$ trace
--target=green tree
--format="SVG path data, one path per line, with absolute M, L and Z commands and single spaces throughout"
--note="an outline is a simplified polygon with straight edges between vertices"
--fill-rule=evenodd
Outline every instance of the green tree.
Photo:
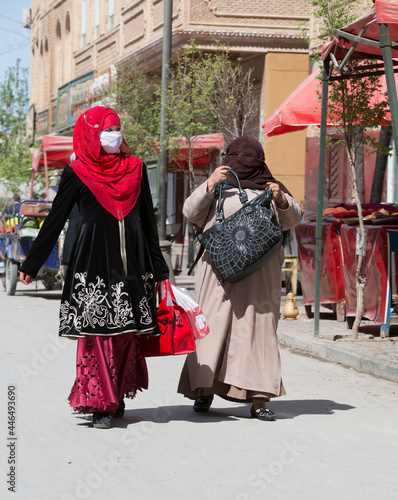
M 335 30 L 339 29 L 352 22 L 357 16 L 359 8 L 363 5 L 363 1 L 359 0 L 311 0 L 310 2 L 313 7 L 313 14 L 315 18 L 319 19 L 319 28 L 318 26 L 320 40 L 332 40 L 335 35 Z M 373 3 L 369 0 L 370 4 Z
M 252 125 L 252 121 L 258 114 L 258 104 L 254 96 L 252 74 L 254 68 L 250 68 L 245 72 L 240 58 L 233 62 L 227 47 L 217 44 L 217 51 L 206 54 L 202 63 L 203 70 L 198 73 L 198 87 L 208 95 L 208 107 L 216 122 L 224 134 L 226 144 L 240 136 L 247 134 Z
M 0 84 L 0 177 L 2 184 L 10 191 L 19 192 L 24 184 L 28 184 L 30 179 L 32 156 L 25 137 L 26 116 L 28 112 L 29 104 L 28 75 L 28 69 L 20 68 L 20 60 L 18 59 L 15 66 L 8 69 L 3 80 Z
M 117 70 L 117 82 L 111 93 L 111 99 L 114 103 L 113 106 L 121 119 L 123 135 L 130 147 L 133 155 L 142 158 L 150 158 L 158 155 L 158 145 L 160 130 L 160 105 L 159 94 L 157 90 L 159 87 L 154 78 L 149 77 L 141 68 L 137 59 L 126 66 Z
M 341 131 L 350 166 L 353 197 L 357 206 L 360 230 L 360 241 L 357 252 L 358 256 L 356 274 L 357 306 L 356 316 L 352 331 L 353 338 L 357 338 L 363 311 L 364 290 L 366 282 L 366 278 L 363 267 L 364 262 L 363 253 L 366 243 L 366 238 L 362 212 L 361 198 L 358 191 L 357 158 L 361 156 L 364 147 L 371 153 L 376 153 L 382 149 L 381 145 L 372 137 L 365 132 L 369 130 L 376 129 L 383 120 L 389 108 L 387 93 L 382 94 L 380 76 L 372 76 L 360 77 L 362 63 L 350 61 L 351 70 L 356 70 L 356 76 L 352 75 L 350 79 L 338 80 L 331 82 L 329 93 L 329 114 L 334 122 L 339 124 L 337 128 Z M 380 100 L 374 99 L 374 96 L 380 94 Z
M 189 45 L 176 61 L 172 68 L 167 100 L 169 131 L 171 138 L 170 143 L 172 151 L 175 144 L 178 148 L 178 138 L 184 138 L 188 149 L 188 168 L 189 182 L 191 191 L 195 189 L 196 185 L 192 154 L 194 141 L 197 136 L 216 132 L 222 132 L 227 142 L 245 133 L 251 120 L 258 112 L 258 107 L 253 94 L 253 87 L 251 79 L 252 70 L 245 72 L 240 61 L 232 61 L 227 48 L 216 41 L 212 50 L 207 52 L 200 51 L 192 40 Z
M 189 184 L 192 192 L 196 187 L 196 183 L 193 165 L 193 143 L 197 136 L 212 133 L 217 127 L 217 122 L 209 107 L 210 94 L 214 90 L 211 82 L 210 75 L 204 72 L 209 68 L 203 64 L 205 55 L 196 46 L 192 40 L 191 43 L 176 60 L 172 66 L 166 100 L 168 127 L 168 146 L 171 153 L 177 159 L 182 137 L 185 141 L 188 152 L 188 168 Z M 201 88 L 197 83 L 204 78 L 208 80 L 207 88 Z
M 358 191 L 358 184 L 363 182 L 363 147 L 371 153 L 386 153 L 386 148 L 365 132 L 379 127 L 389 109 L 387 93 L 382 94 L 380 76 L 361 76 L 361 67 L 371 61 L 351 61 L 346 66 L 344 74 L 348 78 L 331 81 L 329 85 L 329 94 L 328 113 L 342 135 L 350 166 L 352 189 L 353 197 L 357 206 L 360 230 L 360 241 L 356 252 L 358 256 L 356 274 L 357 308 L 351 336 L 357 339 L 364 306 L 364 290 L 366 282 L 366 278 L 363 267 L 364 261 L 363 256 L 366 235 L 363 220 L 361 203 L 363 199 Z M 314 14 L 320 21 L 319 33 L 321 39 L 332 39 L 335 34 L 335 30 L 343 27 L 351 22 L 356 16 L 358 7 L 364 5 L 357 0 L 349 3 L 343 0 L 311 0 L 315 8 Z M 375 95 L 380 97 L 375 99 Z

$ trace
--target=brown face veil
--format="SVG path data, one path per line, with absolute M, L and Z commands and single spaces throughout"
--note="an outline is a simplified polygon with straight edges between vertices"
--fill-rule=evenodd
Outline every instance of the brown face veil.
M 279 184 L 280 188 L 284 193 L 291 194 L 284 184 L 274 178 L 265 162 L 264 150 L 260 142 L 250 136 L 241 136 L 230 143 L 226 150 L 226 154 L 221 165 L 227 165 L 237 174 L 243 188 L 254 189 L 266 189 L 267 183 L 272 182 Z M 230 174 L 227 179 L 230 184 L 237 187 L 237 182 L 234 176 Z

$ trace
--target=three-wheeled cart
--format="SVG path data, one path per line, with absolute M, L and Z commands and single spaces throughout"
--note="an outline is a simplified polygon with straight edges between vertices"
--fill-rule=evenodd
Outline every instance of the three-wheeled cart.
M 38 151 L 33 154 L 32 163 L 31 191 L 30 198 L 33 198 L 34 175 L 44 175 L 46 187 L 46 201 L 38 200 L 24 200 L 18 205 L 17 213 L 9 216 L 4 215 L 0 216 L 0 278 L 8 295 L 14 295 L 16 290 L 19 267 L 25 259 L 30 248 L 40 229 L 40 227 L 27 227 L 27 220 L 36 222 L 39 226 L 50 210 L 52 203 L 49 199 L 49 175 L 51 171 L 63 169 L 69 162 L 69 158 L 73 151 L 72 137 L 43 136 L 42 143 Z M 60 237 L 49 257 L 35 278 L 41 280 L 47 289 L 53 289 L 61 278 L 60 267 L 60 260 L 62 249 L 62 237 Z

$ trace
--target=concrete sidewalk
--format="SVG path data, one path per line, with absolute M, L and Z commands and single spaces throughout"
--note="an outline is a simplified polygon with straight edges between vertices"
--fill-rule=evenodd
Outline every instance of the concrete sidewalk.
M 286 291 L 282 288 L 281 317 L 278 328 L 279 345 L 292 351 L 327 361 L 334 362 L 353 369 L 396 382 L 398 381 L 398 324 L 390 326 L 390 337 L 380 339 L 379 326 L 367 321 L 362 322 L 360 330 L 359 339 L 355 341 L 351 339 L 351 332 L 345 322 L 338 322 L 332 312 L 321 306 L 320 332 L 318 337 L 314 337 L 314 320 L 307 317 L 304 306 L 302 296 L 297 296 L 295 301 L 300 313 L 296 320 L 284 320 L 282 312 L 286 302 Z M 181 273 L 175 277 L 177 285 L 187 288 L 194 295 L 194 277 L 187 276 L 187 272 L 184 268 Z

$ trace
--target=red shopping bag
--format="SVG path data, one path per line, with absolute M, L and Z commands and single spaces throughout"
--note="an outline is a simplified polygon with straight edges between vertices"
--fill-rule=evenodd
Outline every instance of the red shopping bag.
M 184 308 L 178 305 L 174 296 L 169 280 L 158 283 L 157 292 L 159 299 L 159 306 L 157 312 L 157 319 L 160 332 L 160 335 L 140 336 L 139 340 L 141 356 L 145 357 L 185 354 L 195 351 L 195 341 L 191 326 Z

